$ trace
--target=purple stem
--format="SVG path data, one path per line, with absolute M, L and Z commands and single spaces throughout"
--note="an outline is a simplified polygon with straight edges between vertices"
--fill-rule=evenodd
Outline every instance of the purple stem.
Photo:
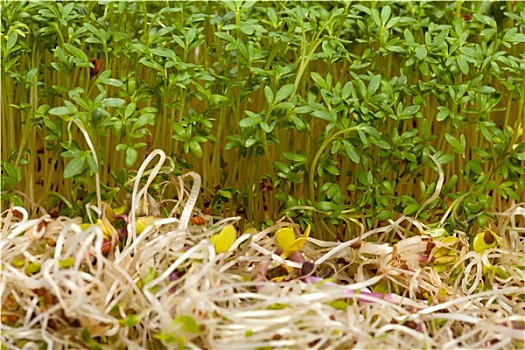
M 374 292 L 361 291 L 357 291 L 357 294 L 374 298 L 377 299 L 383 299 L 386 301 L 393 302 L 393 297 L 391 293 L 386 293 L 386 294 Z M 312 276 L 309 276 L 301 279 L 301 281 L 308 283 L 316 283 L 321 282 L 326 280 L 321 278 Z M 373 303 L 367 298 L 358 298 L 358 301 L 362 303 Z M 343 292 L 351 295 L 356 294 L 355 290 L 348 289 Z M 324 284 L 331 286 L 341 286 L 337 284 L 332 282 L 325 282 Z
M 178 280 L 179 277 L 176 271 L 175 271 L 171 273 L 169 277 L 169 280 L 172 281 Z M 177 289 L 177 285 L 174 285 L 174 286 L 170 288 L 170 293 L 175 293 Z

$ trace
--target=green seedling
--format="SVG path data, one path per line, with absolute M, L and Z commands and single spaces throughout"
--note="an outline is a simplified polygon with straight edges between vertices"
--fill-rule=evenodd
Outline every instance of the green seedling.
M 241 215 L 249 222 L 260 224 L 267 218 L 289 211 L 304 229 L 309 224 L 319 236 L 348 239 L 363 225 L 376 227 L 406 214 L 432 222 L 441 211 L 454 207 L 444 222 L 451 226 L 467 225 L 470 233 L 493 222 L 492 211 L 502 211 L 509 202 L 525 197 L 525 146 L 523 128 L 525 97 L 523 77 L 523 3 L 435 3 L 431 4 L 343 3 L 332 7 L 324 3 L 205 3 L 155 2 L 134 5 L 127 9 L 117 3 L 7 3 L 2 12 L 2 89 L 2 197 L 3 203 L 29 204 L 28 199 L 17 194 L 20 190 L 36 203 L 61 214 L 86 216 L 85 204 L 106 202 L 115 207 L 123 205 L 141 160 L 156 148 L 164 149 L 174 162 L 174 174 L 190 169 L 202 174 L 204 189 L 214 215 Z M 170 187 L 161 192 L 160 185 L 149 190 L 156 199 L 176 196 L 176 190 Z M 439 170 L 428 155 L 434 155 L 443 172 L 443 184 L 438 181 Z M 273 181 L 272 191 L 258 185 L 263 181 Z M 438 188 L 439 197 L 431 197 Z
M 511 307 L 522 302 L 523 243 L 520 232 L 525 194 L 525 53 L 525 1 L 392 2 L 250 1 L 192 1 L 93 2 L 3 1 L 1 15 L 0 192 L 2 218 L 2 274 L 7 296 L 2 304 L 2 322 L 12 326 L 2 341 L 6 347 L 170 348 L 174 347 L 335 348 L 349 344 L 374 348 L 487 347 L 520 347 L 523 324 L 515 325 Z M 346 302 L 342 285 L 357 282 L 356 289 L 373 288 L 400 298 L 379 308 L 359 308 L 359 303 Z M 207 260 L 208 228 L 228 217 L 241 217 L 235 224 L 242 230 L 248 225 L 258 228 L 240 249 L 233 249 L 238 231 L 230 224 L 209 238 L 217 254 L 225 253 L 229 259 Z M 270 270 L 276 250 L 298 274 L 306 240 L 310 240 L 308 274 L 282 276 L 282 265 Z M 27 286 L 49 285 L 60 301 L 42 314 Z M 56 220 L 45 239 L 30 241 L 31 220 L 45 213 Z M 91 253 L 100 229 L 104 236 L 102 258 Z M 366 336 L 358 339 L 344 330 L 355 327 L 358 318 Z M 478 306 L 497 307 L 498 320 L 493 322 Z M 421 236 L 422 242 L 397 252 L 404 240 Z M 304 280 L 336 281 L 320 294 L 321 282 L 304 285 Z M 405 315 L 417 315 L 419 329 L 410 329 Z M 143 161 L 151 155 L 162 155 L 157 167 Z M 65 225 L 69 216 L 94 225 Z M 177 177 L 191 171 L 201 175 L 201 180 Z M 160 278 L 174 285 L 144 286 Z M 195 213 L 206 223 L 187 225 Z M 376 244 L 363 255 L 357 245 Z M 187 196 L 191 182 L 202 190 Z M 52 331 L 58 327 L 72 336 L 62 337 Z M 15 216 L 12 205 L 28 211 Z M 470 251 L 457 237 L 470 242 Z M 45 264 L 51 257 L 59 266 Z M 498 227 L 498 236 L 486 227 Z M 180 231 L 172 231 L 177 219 Z

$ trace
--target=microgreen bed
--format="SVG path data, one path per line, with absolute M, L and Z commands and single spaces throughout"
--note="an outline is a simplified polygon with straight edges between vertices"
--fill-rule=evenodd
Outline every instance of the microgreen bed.
M 525 1 L 392 2 L 120 1 L 103 0 L 82 2 L 2 1 L 1 16 L 2 91 L 1 116 L 1 332 L 2 348 L 286 348 L 523 348 L 525 344 L 525 175 Z

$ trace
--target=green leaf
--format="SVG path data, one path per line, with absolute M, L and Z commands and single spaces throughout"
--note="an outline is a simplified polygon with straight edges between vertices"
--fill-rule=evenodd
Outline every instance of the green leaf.
M 358 168 L 356 176 L 359 182 L 364 185 L 367 186 L 369 186 L 373 184 L 373 177 L 370 171 L 368 171 L 368 172 Z
M 501 184 L 499 190 L 500 194 L 505 198 L 507 198 L 506 194 L 507 195 L 509 196 L 513 199 L 517 201 L 519 201 L 519 197 L 517 193 L 512 189 L 509 187 L 513 185 L 513 183 L 511 182 L 505 182 Z
M 137 151 L 136 149 L 132 147 L 128 147 L 126 150 L 126 152 L 125 163 L 128 168 L 132 166 L 133 166 L 137 159 L 138 155 Z
M 427 50 L 425 46 L 419 46 L 416 50 L 415 54 L 418 59 L 423 60 L 427 55 Z
M 383 210 L 375 216 L 375 218 L 381 221 L 384 221 L 389 220 L 393 218 L 393 215 L 391 211 L 385 210 Z
M 295 88 L 295 85 L 293 84 L 287 84 L 282 87 L 279 90 L 276 94 L 275 98 L 275 102 L 279 102 L 285 99 L 290 96 L 293 92 Z
M 483 23 L 495 29 L 497 28 L 497 22 L 492 18 L 488 16 L 483 15 L 478 13 L 474 13 L 473 15 L 475 19 L 482 23 Z
M 87 64 L 89 61 L 87 54 L 85 53 L 80 49 L 68 43 L 64 43 L 64 48 L 74 56 L 82 61 L 82 62 Z
M 129 147 L 128 146 L 127 144 L 118 144 L 116 147 L 116 151 L 120 151 L 125 150 Z
M 332 123 L 335 123 L 337 118 L 337 116 L 333 114 L 331 114 L 324 110 L 317 110 L 313 112 L 312 113 L 312 114 L 314 117 L 322 119 Z
M 276 109 L 280 109 L 291 110 L 295 107 L 295 104 L 291 102 L 279 102 L 275 107 Z
M 21 176 L 12 164 L 5 161 L 2 162 L 2 163 L 4 170 L 7 174 L 10 177 L 16 180 L 17 180 L 17 182 L 21 180 Z
M 278 161 L 274 163 L 275 168 L 280 172 L 285 173 L 287 174 L 291 172 L 291 170 L 290 166 L 284 163 Z
M 456 153 L 461 154 L 463 154 L 464 150 L 464 149 L 462 146 L 462 145 L 458 139 L 447 133 L 446 132 L 445 137 L 448 143 L 452 146 L 452 150 Z
M 253 126 L 258 124 L 262 121 L 260 117 L 258 116 L 250 116 L 252 117 L 247 117 L 243 119 L 239 122 L 239 125 L 243 128 L 245 128 Z
M 415 213 L 419 208 L 419 204 L 411 204 L 406 207 L 403 212 L 404 215 L 411 215 Z
M 265 86 L 264 88 L 264 92 L 266 99 L 268 103 L 268 104 L 272 104 L 274 100 L 274 96 L 272 90 L 269 86 Z
M 367 96 L 371 97 L 378 89 L 380 85 L 381 81 L 381 75 L 375 75 L 370 81 L 368 86 L 367 89 Z
M 320 201 L 315 204 L 315 208 L 320 211 L 333 211 L 338 209 L 339 207 L 338 205 L 332 202 L 328 201 Z
M 414 105 L 407 107 L 403 112 L 403 114 L 407 114 L 407 115 L 411 116 L 415 114 L 419 111 L 420 107 L 420 105 Z
M 79 174 L 85 169 L 86 156 L 84 153 L 83 155 L 73 158 L 67 165 L 64 170 L 64 177 L 68 179 L 73 177 Z
M 319 73 L 315 72 L 311 72 L 311 77 L 319 88 L 329 89 L 330 88 L 326 82 Z
M 215 32 L 214 34 L 218 37 L 222 39 L 230 42 L 231 43 L 235 43 L 236 41 L 234 37 L 228 33 L 224 32 Z
M 442 165 L 448 164 L 449 163 L 453 161 L 455 157 L 455 155 L 451 154 L 445 154 L 441 156 L 437 159 L 437 162 Z
M 102 101 L 102 105 L 105 107 L 111 107 L 109 108 L 115 107 L 119 107 L 125 104 L 125 100 L 118 98 L 107 98 L 103 100 Z
M 518 28 L 514 27 L 507 31 L 502 40 L 503 42 L 518 43 L 525 42 L 525 34 L 519 33 L 517 33 Z
M 448 117 L 450 113 L 450 111 L 447 107 L 439 106 L 438 109 L 439 111 L 437 115 L 437 119 L 438 121 L 442 121 Z
M 391 147 L 389 143 L 385 141 L 381 140 L 374 139 L 370 139 L 371 143 L 374 144 L 379 147 L 383 149 L 390 149 Z
M 171 58 L 169 59 L 175 60 L 176 58 L 176 54 L 171 50 L 165 48 L 161 49 L 153 48 L 149 51 L 153 54 L 160 57 Z
M 102 78 L 101 83 L 112 86 L 117 87 L 121 87 L 123 84 L 123 82 L 117 79 L 111 78 L 106 78 L 108 79 L 103 79 Z
M 210 100 L 212 104 L 217 104 L 230 101 L 228 100 L 230 99 L 226 96 L 225 96 L 218 94 L 212 94 Z
M 467 75 L 469 72 L 469 68 L 468 63 L 464 55 L 459 55 L 456 60 L 459 67 L 461 71 L 464 75 Z
M 136 109 L 136 105 L 135 103 L 131 103 L 126 106 L 126 107 L 124 115 L 125 119 L 129 118 L 135 111 Z
M 490 86 L 482 86 L 477 90 L 479 93 L 486 94 L 490 94 L 495 92 L 496 90 L 496 89 Z
M 485 28 L 487 29 L 482 30 L 480 34 L 480 36 L 484 38 L 486 40 L 488 40 L 494 36 L 497 32 L 497 30 L 495 29 L 489 28 Z
M 299 114 L 303 114 L 312 112 L 313 108 L 311 106 L 307 105 L 304 106 L 296 107 L 294 110 L 295 113 Z
M 406 40 L 407 44 L 414 44 L 415 42 L 413 35 L 411 31 L 407 29 L 405 29 L 404 34 L 405 42 Z
M 9 51 L 13 48 L 16 43 L 18 38 L 18 34 L 16 30 L 15 29 L 10 35 L 7 41 L 6 46 L 7 51 Z
M 376 8 L 372 8 L 371 15 L 374 22 L 377 27 L 381 27 L 381 19 L 378 10 Z
M 286 152 L 282 154 L 288 159 L 294 162 L 302 163 L 306 163 L 307 160 L 305 159 L 307 158 L 302 155 L 294 153 Z
M 222 189 L 221 189 L 217 191 L 217 194 L 222 197 L 224 198 L 231 199 L 232 197 L 232 193 L 230 191 Z
M 253 34 L 254 33 L 254 29 L 253 28 L 250 24 L 245 22 L 241 22 L 239 29 L 245 34 L 249 36 Z
M 360 156 L 355 147 L 349 142 L 345 140 L 342 140 L 345 150 L 346 153 L 353 162 L 357 164 L 360 162 Z
M 336 176 L 340 174 L 339 170 L 335 165 L 329 164 L 328 165 L 324 165 L 323 168 L 331 174 Z
M 92 172 L 97 174 L 98 173 L 98 169 L 97 164 L 94 159 L 92 155 L 93 154 L 87 154 L 86 158 L 86 162 L 88 166 L 88 167 Z
M 382 9 L 381 14 L 381 21 L 383 25 L 383 26 L 387 23 L 389 18 L 390 18 L 392 12 L 390 6 L 387 5 Z
M 69 108 L 68 108 L 64 106 L 59 106 L 61 107 L 56 107 L 49 110 L 49 113 L 53 115 L 62 116 L 72 114 Z
M 198 141 L 194 139 L 193 139 L 189 142 L 189 146 L 190 150 L 194 156 L 195 155 L 198 158 L 202 158 L 203 152 L 201 147 Z

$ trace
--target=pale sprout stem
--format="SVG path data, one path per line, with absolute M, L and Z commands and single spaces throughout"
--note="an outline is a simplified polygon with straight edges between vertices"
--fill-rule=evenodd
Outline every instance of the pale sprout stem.
M 429 156 L 436 165 L 438 169 L 438 180 L 436 186 L 436 188 L 432 196 L 429 198 L 423 203 L 418 211 L 415 216 L 416 219 L 424 208 L 438 198 L 445 180 L 443 171 L 441 165 L 436 159 L 433 155 L 429 155 Z
M 139 205 L 139 201 L 141 196 L 146 193 L 147 189 L 158 173 L 165 161 L 166 157 L 165 153 L 161 150 L 156 149 L 148 156 L 142 164 L 137 173 L 134 184 L 133 189 L 132 200 L 130 214 L 130 219 L 128 225 L 128 234 L 131 238 L 131 241 L 135 240 L 137 236 L 136 231 L 136 213 Z M 142 175 L 146 168 L 152 160 L 158 154 L 160 158 L 158 162 L 151 173 L 145 186 L 141 190 L 139 193 L 138 188 Z M 144 199 L 146 202 L 147 198 L 145 195 Z M 125 243 L 129 244 L 130 240 Z
M 366 231 L 354 239 L 341 243 L 309 238 L 302 249 L 282 259 L 274 234 L 282 227 L 295 225 L 288 217 L 259 232 L 239 234 L 228 251 L 217 254 L 209 238 L 240 218 L 214 218 L 209 226 L 189 225 L 200 189 L 200 177 L 192 172 L 178 178 L 180 189 L 171 217 L 158 219 L 139 235 L 133 234 L 140 201 L 147 201 L 147 188 L 162 170 L 165 154 L 154 150 L 141 166 L 134 181 L 128 241 L 113 255 L 105 256 L 101 253 L 104 235 L 98 225 L 82 230 L 77 219 L 44 217 L 31 220 L 23 208 L 12 208 L 2 213 L 2 239 L 0 243 L 2 266 L 0 289 L 4 314 L 19 317 L 16 327 L 2 323 L 2 342 L 8 348 L 16 348 L 20 340 L 27 340 L 26 347 L 70 348 L 87 345 L 74 338 L 61 337 L 49 327 L 52 320 L 66 330 L 73 319 L 95 339 L 115 339 L 113 346 L 137 349 L 147 348 L 158 334 L 183 334 L 185 347 L 251 349 L 256 347 L 323 348 L 365 347 L 384 348 L 475 348 L 494 346 L 513 347 L 522 339 L 521 318 L 514 312 L 524 304 L 518 297 L 522 292 L 525 275 L 519 267 L 508 268 L 506 264 L 523 264 L 524 247 L 521 228 L 516 225 L 525 213 L 522 203 L 503 213 L 494 213 L 502 234 L 509 238 L 506 243 L 480 254 L 469 250 L 465 232 L 455 232 L 465 247 L 454 251 L 459 258 L 439 273 L 428 258 L 427 243 L 433 240 L 428 227 L 416 219 L 403 216 L 384 227 Z M 181 317 L 189 317 L 205 330 L 201 333 L 178 332 L 177 323 Z M 307 276 L 298 276 L 304 262 L 313 262 L 316 268 Z M 392 232 L 400 233 L 400 240 L 394 244 L 386 243 L 383 236 Z M 509 276 L 494 276 L 489 269 L 500 268 Z M 157 154 L 160 158 L 152 170 L 144 170 Z M 140 180 L 147 173 L 148 178 L 144 187 L 139 190 Z M 33 272 L 25 271 L 30 264 L 41 266 Z M 492 290 L 484 290 L 489 277 Z M 193 183 L 189 190 L 187 177 L 192 177 Z M 406 226 L 417 229 L 412 236 Z M 13 209 L 22 214 L 15 219 Z M 52 236 L 54 245 L 46 244 Z

